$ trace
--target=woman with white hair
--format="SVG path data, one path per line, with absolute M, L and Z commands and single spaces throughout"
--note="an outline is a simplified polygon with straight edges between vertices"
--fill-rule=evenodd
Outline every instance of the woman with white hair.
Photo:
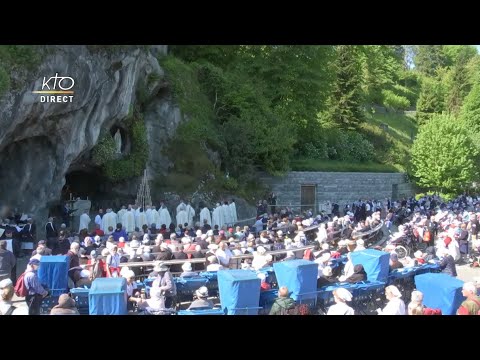
M 390 285 L 385 288 L 385 294 L 388 301 L 387 305 L 385 306 L 383 310 L 379 308 L 377 310 L 378 315 L 406 315 L 405 302 L 401 299 L 402 295 L 396 286 Z
M 212 256 L 207 257 L 207 264 L 206 271 L 211 272 L 213 272 L 224 269 L 222 268 L 224 267 L 220 264 L 219 263 L 217 257 L 214 255 L 210 255 Z
M 328 311 L 326 315 L 354 315 L 354 309 L 347 305 L 346 303 L 351 301 L 353 296 L 347 289 L 343 288 L 338 288 L 333 290 L 333 294 L 334 298 L 336 304 L 331 306 Z
M 414 313 L 419 312 L 416 310 L 419 306 L 423 308 L 423 293 L 417 290 L 413 290 L 411 294 L 411 301 L 408 305 L 407 309 L 408 313 L 408 315 L 414 315 Z
M 133 306 L 134 300 L 132 300 L 132 297 L 137 297 L 139 296 L 139 292 L 137 290 L 137 285 L 135 281 L 135 273 L 127 267 L 124 267 L 121 272 L 123 277 L 127 280 L 127 284 L 126 288 L 127 298 L 128 302 L 127 303 L 128 310 L 133 310 Z M 123 270 L 126 269 L 128 270 Z
M 477 295 L 477 289 L 475 283 L 471 282 L 467 282 L 463 284 L 462 290 L 462 294 L 466 299 L 460 306 L 457 311 L 457 315 L 478 315 L 480 310 L 480 299 Z

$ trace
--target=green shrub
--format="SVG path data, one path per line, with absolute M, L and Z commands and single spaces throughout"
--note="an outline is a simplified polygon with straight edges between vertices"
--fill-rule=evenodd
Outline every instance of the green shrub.
M 389 90 L 382 90 L 383 102 L 383 103 L 386 107 L 395 111 L 407 109 L 410 105 L 410 101 L 405 97 L 398 95 L 396 95 L 393 91 Z
M 115 160 L 116 156 L 116 145 L 115 141 L 111 135 L 107 132 L 99 136 L 100 139 L 96 146 L 92 150 L 92 161 L 96 166 L 101 166 L 110 161 Z

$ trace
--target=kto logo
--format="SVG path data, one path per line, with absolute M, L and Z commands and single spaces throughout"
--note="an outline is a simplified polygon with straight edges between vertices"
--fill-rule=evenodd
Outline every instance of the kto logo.
M 59 95 L 44 95 L 40 96 L 40 101 L 43 103 L 68 103 L 73 101 L 73 97 L 74 91 L 72 90 L 75 84 L 73 77 L 59 76 L 57 72 L 55 75 L 49 78 L 45 77 L 43 79 L 42 86 L 42 90 L 33 91 L 33 93 L 38 94 L 61 94 Z

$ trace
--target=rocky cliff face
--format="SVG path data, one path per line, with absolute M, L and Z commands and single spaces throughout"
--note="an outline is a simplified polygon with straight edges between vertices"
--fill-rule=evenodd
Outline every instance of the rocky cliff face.
M 142 48 L 133 48 L 113 52 L 91 51 L 85 46 L 51 46 L 43 62 L 35 73 L 31 74 L 30 81 L 21 90 L 9 92 L 0 99 L 0 188 L 1 200 L 26 212 L 35 214 L 40 218 L 45 218 L 48 203 L 59 199 L 66 175 L 71 165 L 91 150 L 97 142 L 102 127 L 108 129 L 126 117 L 135 101 L 136 91 L 139 81 L 143 81 L 152 73 L 156 74 L 155 80 L 148 87 L 149 96 L 155 96 L 160 90 L 164 73 L 152 53 L 166 53 L 166 47 L 155 46 L 150 51 Z M 40 94 L 33 94 L 32 90 L 41 90 L 44 79 L 56 75 L 72 77 L 75 82 L 72 102 L 63 103 L 41 102 Z M 164 98 L 162 107 L 172 108 Z M 67 81 L 62 84 L 64 88 L 68 87 Z M 53 79 L 49 85 L 53 87 Z
M 162 153 L 163 148 L 174 135 L 178 126 L 184 119 L 179 109 L 171 99 L 163 71 L 155 57 L 167 52 L 167 46 L 159 45 L 149 47 L 130 47 L 110 51 L 84 46 L 47 46 L 47 53 L 37 70 L 29 75 L 25 83 L 0 98 L 0 205 L 5 204 L 16 207 L 22 212 L 33 214 L 37 221 L 40 236 L 44 236 L 43 227 L 51 205 L 59 202 L 66 175 L 74 172 L 91 171 L 76 181 L 95 180 L 98 174 L 94 169 L 88 169 L 91 150 L 98 142 L 101 131 L 113 129 L 131 114 L 133 106 L 136 102 L 137 90 L 142 86 L 144 99 L 148 99 L 143 110 L 149 149 L 147 167 L 151 178 L 168 171 L 171 162 Z M 32 92 L 39 90 L 53 90 L 54 79 L 48 83 L 50 88 L 42 88 L 43 82 L 56 74 L 74 79 L 73 94 L 60 94 L 73 97 L 71 102 L 42 102 L 41 96 L 56 96 L 59 94 L 37 94 Z M 108 206 L 123 204 L 125 199 L 135 198 L 140 178 L 133 178 L 114 186 L 98 181 L 98 187 L 106 189 L 110 197 L 102 200 L 102 207 L 108 202 Z M 255 209 L 238 198 L 237 205 L 239 219 L 251 217 Z M 175 194 L 156 194 L 155 200 L 177 198 Z M 60 84 L 64 88 L 69 87 L 69 80 Z M 130 146 L 127 138 L 126 149 Z M 55 90 L 61 90 L 57 84 Z M 219 154 L 212 154 L 213 159 Z

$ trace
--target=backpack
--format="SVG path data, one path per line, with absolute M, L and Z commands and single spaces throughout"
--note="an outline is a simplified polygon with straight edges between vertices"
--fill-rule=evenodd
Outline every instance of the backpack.
M 307 304 L 297 304 L 287 308 L 282 308 L 280 314 L 281 315 L 309 315 L 309 308 Z
M 28 294 L 28 290 L 25 284 L 24 278 L 26 273 L 27 272 L 25 272 L 21 274 L 17 280 L 14 288 L 14 292 L 16 296 L 21 297 L 26 297 Z
M 431 235 L 430 230 L 429 232 L 428 230 L 424 232 L 423 241 L 426 242 L 430 242 L 431 240 Z

